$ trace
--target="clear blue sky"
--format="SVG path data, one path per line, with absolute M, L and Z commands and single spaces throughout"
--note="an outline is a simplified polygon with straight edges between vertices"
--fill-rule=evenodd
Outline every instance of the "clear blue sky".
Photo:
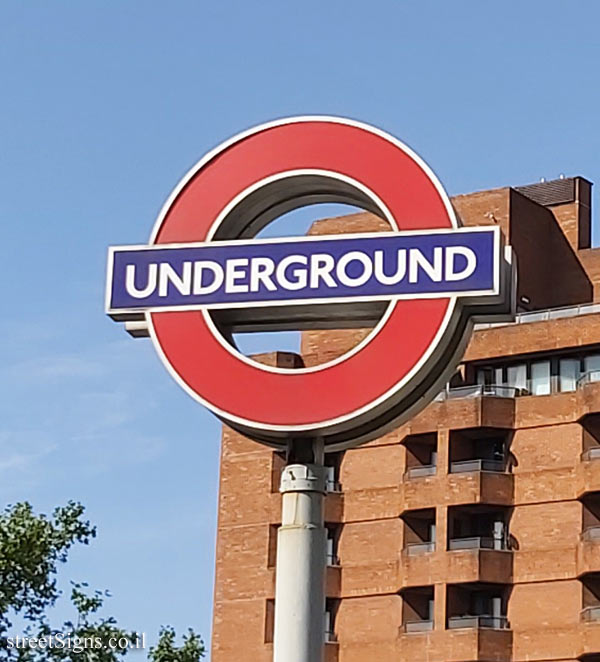
M 145 241 L 161 204 L 180 177 L 206 150 L 242 129 L 279 116 L 312 113 L 345 115 L 378 125 L 408 143 L 429 162 L 451 194 L 578 173 L 599 182 L 600 3 L 547 1 L 518 2 L 281 1 L 5 0 L 0 5 L 0 209 L 3 233 L 2 253 L 0 503 L 27 499 L 44 512 L 69 499 L 82 500 L 100 532 L 92 546 L 74 552 L 63 576 L 113 590 L 109 609 L 128 627 L 153 634 L 162 622 L 210 635 L 220 424 L 172 383 L 147 341 L 134 341 L 102 314 L 106 246 Z

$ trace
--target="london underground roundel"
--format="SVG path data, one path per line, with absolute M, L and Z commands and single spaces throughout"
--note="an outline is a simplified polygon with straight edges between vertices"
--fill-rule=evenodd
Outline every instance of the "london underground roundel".
M 187 392 L 233 427 L 252 438 L 274 446 L 284 446 L 289 438 L 321 436 L 329 449 L 342 448 L 372 439 L 426 405 L 448 380 L 461 357 L 473 320 L 510 315 L 512 282 L 510 256 L 497 226 L 460 227 L 448 198 L 435 176 L 417 155 L 395 138 L 362 123 L 331 117 L 299 117 L 269 123 L 240 134 L 206 155 L 180 182 L 161 211 L 147 245 L 112 247 L 108 254 L 107 313 L 119 321 L 145 319 L 156 350 L 172 376 Z M 230 332 L 291 329 L 373 327 L 365 339 L 345 355 L 319 366 L 290 369 L 259 364 L 238 352 Z M 325 202 L 350 203 L 386 219 L 392 231 L 258 240 L 255 235 L 273 219 L 300 206 Z

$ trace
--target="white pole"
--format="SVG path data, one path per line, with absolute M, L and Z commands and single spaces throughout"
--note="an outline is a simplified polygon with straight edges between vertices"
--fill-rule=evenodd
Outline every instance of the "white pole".
M 277 546 L 274 635 L 274 662 L 323 662 L 324 648 L 325 579 L 326 563 L 326 532 L 323 515 L 325 489 L 325 477 L 322 442 L 313 441 L 311 461 L 306 463 L 300 461 L 290 451 L 287 458 L 293 462 L 285 467 L 281 475 L 282 509 L 282 525 L 278 531 Z M 310 448 L 311 442 L 307 440 L 303 442 Z

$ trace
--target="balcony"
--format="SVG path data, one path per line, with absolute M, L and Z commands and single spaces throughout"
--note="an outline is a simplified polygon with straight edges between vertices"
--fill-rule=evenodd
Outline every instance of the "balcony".
M 600 524 L 586 527 L 580 536 L 580 543 L 577 552 L 577 568 L 578 576 L 588 575 L 600 571 Z M 587 514 L 587 508 L 584 512 L 584 519 Z
M 585 451 L 581 454 L 581 461 L 584 462 L 592 461 L 596 460 L 600 460 L 600 446 L 597 446 L 590 448 Z
M 457 629 L 464 629 L 485 628 L 499 630 L 505 630 L 510 629 L 510 624 L 507 618 L 503 616 L 479 615 L 464 615 L 462 616 L 454 616 L 448 618 L 448 629 L 452 630 Z
M 408 621 L 403 624 L 401 628 L 401 632 L 409 634 L 414 633 L 418 633 L 429 632 L 434 629 L 434 622 L 431 620 L 416 620 L 412 621 Z
M 487 504 L 497 506 L 509 506 L 513 505 L 514 483 L 514 477 L 512 473 L 490 471 L 466 470 L 455 473 L 439 474 L 422 478 L 418 480 L 405 480 L 402 485 L 401 498 L 401 510 L 405 511 L 421 509 L 444 504 L 449 506 L 475 504 Z M 464 469 L 475 467 L 469 459 L 469 467 L 463 465 Z
M 580 457 L 581 460 L 577 468 L 577 495 L 581 498 L 585 499 L 592 494 L 600 492 L 600 446 L 592 446 L 584 450 Z
M 475 582 L 468 584 L 451 584 L 447 586 L 447 630 L 454 630 L 471 629 L 510 630 L 510 625 L 506 616 L 511 587 L 507 585 Z
M 424 465 L 420 466 L 415 466 L 408 468 L 404 475 L 407 480 L 436 475 L 437 469 L 436 465 Z
M 582 622 L 586 623 L 595 622 L 593 623 L 600 622 L 600 606 L 592 606 L 584 608 L 581 612 L 581 618 Z
M 469 538 L 458 538 L 449 540 L 449 550 L 476 550 L 480 549 L 507 550 L 503 540 L 495 539 L 491 537 L 471 537 Z
M 406 471 L 403 477 L 408 480 L 429 477 L 435 475 L 437 471 L 437 447 L 438 445 L 437 432 L 432 433 L 409 435 L 405 437 L 402 443 L 406 450 Z
M 415 434 L 431 433 L 437 431 L 440 419 L 445 421 L 445 427 L 453 429 L 488 427 L 510 429 L 514 428 L 515 403 L 522 392 L 518 389 L 510 386 L 477 384 L 446 389 L 437 395 L 433 402 L 419 414 L 411 420 L 410 427 L 411 432 Z
M 448 550 L 457 550 L 486 549 L 499 550 L 507 550 L 509 537 L 508 524 L 510 511 L 506 508 L 480 504 L 475 505 L 459 506 L 451 507 L 448 511 Z
M 593 303 L 589 304 L 583 304 L 574 306 L 560 307 L 536 311 L 526 312 L 517 314 L 513 322 L 485 323 L 475 325 L 475 330 L 480 330 L 509 325 L 514 325 L 574 317 L 590 314 L 600 313 L 600 304 Z
M 399 633 L 412 634 L 430 633 L 434 628 L 434 590 L 433 586 L 422 586 L 403 590 L 401 593 L 402 599 L 402 616 L 403 622 Z
M 584 542 L 600 543 L 600 526 L 591 526 L 586 528 L 581 535 L 581 540 Z
M 513 576 L 513 554 L 508 550 L 494 549 L 489 541 L 471 539 L 453 542 L 454 549 L 449 551 L 437 550 L 424 546 L 417 554 L 405 549 L 401 559 L 398 580 L 399 585 L 404 588 L 416 587 L 438 582 L 465 583 L 483 582 L 497 584 L 510 584 Z
M 419 636 L 415 633 L 408 633 L 402 628 L 400 634 L 400 649 L 403 660 L 425 660 L 425 651 L 444 651 L 443 662 L 463 662 L 467 660 L 492 660 L 496 662 L 509 662 L 512 658 L 512 631 L 508 629 L 496 629 L 481 627 L 479 628 L 464 628 L 448 630 L 442 630 L 422 631 Z
M 447 388 L 436 396 L 435 401 L 439 402 L 441 401 L 457 399 L 489 397 L 513 399 L 523 394 L 525 390 L 510 386 L 491 384 L 478 384 L 451 388 Z
M 506 473 L 506 465 L 504 461 L 497 460 L 475 459 L 452 462 L 450 465 L 450 473 L 456 474 L 460 473 L 477 472 L 481 472 L 483 471 L 495 473 Z
M 577 387 L 578 389 L 583 387 L 587 384 L 598 382 L 600 381 L 600 370 L 592 370 L 583 374 L 577 381 Z
M 403 551 L 404 554 L 409 557 L 426 555 L 434 552 L 436 546 L 435 542 L 420 542 L 416 543 L 408 543 L 405 547 Z

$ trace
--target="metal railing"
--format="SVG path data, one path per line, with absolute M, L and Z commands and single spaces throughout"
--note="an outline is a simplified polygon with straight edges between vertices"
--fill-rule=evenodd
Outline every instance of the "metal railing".
M 600 446 L 594 447 L 588 449 L 581 454 L 581 461 L 588 461 L 600 459 Z
M 576 387 L 579 388 L 587 384 L 600 381 L 600 370 L 592 370 L 586 372 L 580 376 L 576 383 Z
M 503 629 L 510 629 L 510 624 L 507 618 L 503 616 L 477 615 L 465 615 L 463 616 L 454 616 L 448 618 L 448 629 L 476 628 Z
M 341 493 L 342 491 L 342 487 L 340 482 L 336 481 L 329 481 L 329 479 L 326 483 L 326 489 L 328 493 Z
M 515 398 L 524 395 L 532 395 L 527 389 L 512 386 L 497 384 L 476 384 L 451 388 L 447 387 L 433 399 L 438 402 L 452 399 L 463 398 L 495 397 L 502 398 Z M 587 384 L 600 382 L 600 370 L 592 370 L 586 372 L 580 376 L 576 382 L 576 389 L 581 388 Z
M 594 542 L 600 542 L 600 525 L 592 526 L 588 527 L 582 532 L 581 537 L 581 541 Z
M 449 550 L 453 551 L 456 550 L 481 549 L 487 549 L 506 550 L 507 546 L 504 540 L 491 537 L 480 537 L 456 538 L 450 539 L 448 544 Z
M 405 633 L 416 633 L 432 631 L 434 626 L 433 620 L 416 620 L 414 621 L 408 621 L 403 624 L 401 630 Z
M 341 565 L 340 562 L 339 557 L 335 554 L 330 554 L 328 553 L 326 557 L 327 566 L 332 567 L 336 567 Z
M 522 324 L 541 321 L 546 321 L 596 313 L 600 313 L 600 304 L 594 303 L 573 306 L 552 308 L 543 310 L 526 312 L 520 313 L 516 315 L 514 322 L 487 323 L 475 325 L 475 330 L 485 329 L 516 324 Z
M 502 385 L 488 384 L 479 384 L 475 385 L 464 386 L 453 388 L 447 388 L 436 396 L 435 401 L 441 401 L 458 398 L 500 397 L 501 398 L 515 398 L 522 394 L 523 390 L 516 387 Z
M 408 556 L 418 556 L 428 554 L 434 552 L 436 544 L 435 542 L 421 542 L 417 543 L 407 543 L 403 551 Z
M 405 474 L 405 478 L 410 479 L 435 475 L 437 470 L 436 465 L 421 465 L 408 468 Z
M 463 461 L 451 462 L 450 467 L 450 473 L 460 473 L 485 471 L 499 473 L 505 473 L 506 469 L 505 461 L 481 459 L 473 459 Z
M 600 621 L 600 606 L 589 606 L 591 607 L 584 608 L 581 612 L 581 620 L 585 622 L 595 622 Z

